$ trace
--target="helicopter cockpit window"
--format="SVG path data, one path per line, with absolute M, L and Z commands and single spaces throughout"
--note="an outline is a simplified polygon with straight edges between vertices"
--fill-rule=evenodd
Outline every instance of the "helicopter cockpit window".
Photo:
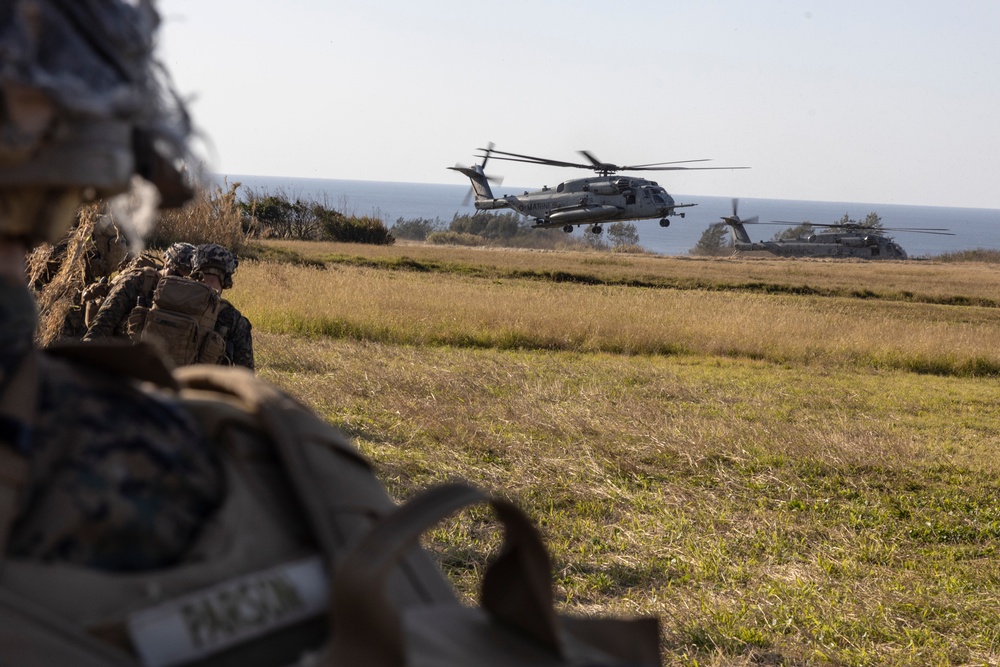
M 665 202 L 663 198 L 658 194 L 653 194 L 652 198 L 655 203 L 664 204 L 665 204 Z
M 557 193 L 562 193 L 564 190 L 565 185 L 564 183 L 560 183 L 557 187 Z

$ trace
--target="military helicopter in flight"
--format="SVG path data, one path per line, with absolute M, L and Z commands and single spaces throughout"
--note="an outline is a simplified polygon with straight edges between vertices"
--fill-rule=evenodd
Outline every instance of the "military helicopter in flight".
M 592 233 L 601 235 L 603 222 L 640 220 L 660 218 L 661 227 L 670 226 L 669 216 L 685 217 L 685 212 L 676 210 L 696 204 L 679 204 L 656 182 L 641 178 L 618 176 L 618 172 L 723 169 L 743 169 L 748 167 L 689 167 L 676 165 L 709 161 L 704 159 L 634 165 L 619 165 L 600 161 L 589 151 L 579 151 L 589 162 L 583 163 L 554 160 L 495 150 L 491 144 L 486 148 L 478 148 L 482 162 L 471 167 L 459 165 L 447 168 L 463 174 L 471 180 L 477 211 L 509 208 L 533 220 L 535 228 L 561 227 L 568 234 L 578 225 L 587 225 Z M 484 167 L 491 158 L 539 165 L 588 169 L 596 172 L 597 176 L 564 181 L 554 188 L 544 187 L 540 190 L 516 195 L 494 196 Z
M 732 216 L 722 216 L 722 220 L 731 227 L 734 239 L 733 247 L 741 251 L 765 251 L 782 257 L 847 257 L 867 259 L 908 259 L 905 250 L 890 237 L 881 233 L 888 231 L 942 235 L 955 235 L 946 229 L 932 228 L 873 227 L 851 222 L 843 223 L 819 224 L 778 221 L 759 223 L 757 215 L 743 220 L 737 215 L 738 199 L 732 199 Z M 744 226 L 749 224 L 805 225 L 826 230 L 790 239 L 752 242 Z

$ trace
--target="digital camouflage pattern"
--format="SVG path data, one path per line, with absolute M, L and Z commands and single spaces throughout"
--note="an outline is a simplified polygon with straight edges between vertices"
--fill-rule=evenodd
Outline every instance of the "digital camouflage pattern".
M 196 248 L 192 262 L 192 277 L 198 278 L 200 274 L 213 274 L 220 277 L 223 289 L 230 289 L 233 285 L 232 276 L 238 268 L 239 262 L 232 252 L 223 246 L 216 244 L 210 243 L 201 245 Z
M 196 248 L 193 244 L 184 242 L 177 242 L 168 247 L 164 254 L 164 262 L 168 268 L 182 275 L 190 275 L 192 268 L 192 262 Z
M 23 510 L 13 526 L 8 545 L 9 556 L 68 563 L 115 571 L 156 569 L 174 564 L 190 545 L 204 521 L 220 503 L 224 490 L 221 470 L 206 438 L 172 397 L 125 379 L 46 355 L 42 362 L 37 415 L 32 424 L 6 425 L 2 446 L 14 446 L 29 459 L 30 482 Z M 31 347 L 35 309 L 27 289 L 7 285 L 0 290 L 0 341 L 2 345 L 0 378 L 7 379 Z M 12 432 L 28 435 L 13 441 Z
M 223 305 L 216 323 L 216 331 L 222 336 L 226 343 L 226 356 L 220 363 L 242 366 L 254 371 L 255 367 L 251 323 L 229 301 L 223 300 Z

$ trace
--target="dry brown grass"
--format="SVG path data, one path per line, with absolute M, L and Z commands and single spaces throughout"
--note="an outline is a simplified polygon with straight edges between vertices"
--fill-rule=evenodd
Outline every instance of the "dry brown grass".
M 420 345 L 443 344 L 509 348 L 540 348 L 593 352 L 714 354 L 800 363 L 899 368 L 937 372 L 1000 373 L 1000 309 L 950 306 L 865 299 L 772 295 L 730 291 L 672 290 L 592 286 L 528 280 L 492 280 L 453 274 L 397 272 L 347 266 L 326 269 L 266 263 L 250 263 L 241 268 L 232 298 L 256 325 L 268 331 L 347 337 Z
M 78 225 L 67 234 L 65 248 L 58 259 L 58 269 L 35 295 L 39 313 L 39 320 L 36 336 L 36 343 L 43 347 L 57 341 L 61 335 L 64 323 L 71 309 L 79 307 L 79 296 L 86 284 L 86 253 L 92 247 L 91 236 L 96 218 L 101 214 L 101 203 L 84 205 L 78 212 Z M 44 243 L 31 252 L 27 258 L 28 280 L 34 285 L 50 268 L 49 263 L 53 258 L 54 247 Z
M 769 294 L 742 288 L 676 290 L 569 283 L 516 275 L 526 265 L 585 272 L 637 270 L 631 257 L 456 250 L 419 258 L 433 267 L 396 262 L 412 249 L 386 249 L 372 268 L 339 261 L 324 269 L 269 263 L 241 265 L 232 299 L 254 321 L 259 374 L 289 390 L 354 436 L 396 498 L 403 499 L 434 482 L 462 478 L 516 500 L 541 527 L 554 558 L 557 599 L 569 613 L 653 613 L 662 620 L 665 665 L 900 665 L 995 664 L 1000 658 L 1000 494 L 998 399 L 994 379 L 998 308 L 909 302 L 891 297 L 883 282 L 857 272 L 886 271 L 886 281 L 900 284 L 891 267 L 909 272 L 904 282 L 931 292 L 941 269 L 936 263 L 876 264 L 767 261 L 768 280 L 836 285 L 867 298 Z M 429 543 L 462 593 L 471 598 L 486 555 L 499 539 L 483 513 L 470 512 L 434 531 Z M 725 261 L 680 260 L 663 274 L 682 282 L 705 270 L 714 282 L 734 284 L 740 277 Z M 954 265 L 948 295 L 969 295 L 988 270 Z M 366 248 L 348 246 L 324 250 L 346 257 L 375 256 Z
M 150 237 L 145 240 L 153 247 L 164 248 L 175 242 L 183 241 L 197 245 L 204 243 L 216 243 L 224 246 L 238 254 L 245 241 L 242 225 L 242 216 L 237 204 L 237 193 L 240 183 L 227 184 L 225 188 L 217 186 L 206 186 L 198 190 L 193 200 L 180 209 L 160 211 Z
M 542 528 L 554 557 L 557 598 L 569 613 L 657 614 L 664 625 L 664 663 L 670 665 L 786 664 L 912 665 L 957 663 L 986 664 L 996 655 L 1000 569 L 995 559 L 998 464 L 993 450 L 1000 433 L 993 416 L 1000 403 L 991 384 L 974 379 L 828 369 L 818 373 L 801 367 L 710 357 L 667 357 L 406 346 L 264 334 L 258 337 L 263 376 L 293 392 L 355 437 L 395 496 L 402 499 L 435 482 L 464 478 L 518 502 Z M 462 592 L 471 598 L 486 555 L 498 539 L 482 514 L 471 514 L 434 531 L 431 543 Z
M 634 255 L 573 251 L 533 251 L 512 249 L 443 247 L 413 243 L 382 247 L 348 244 L 275 241 L 267 245 L 292 251 L 307 260 L 323 262 L 354 258 L 369 258 L 382 261 L 410 258 L 419 262 L 445 264 L 452 267 L 470 266 L 491 268 L 500 273 L 572 274 L 619 282 L 633 281 L 681 287 L 688 286 L 719 289 L 756 285 L 760 287 L 806 288 L 810 291 L 890 297 L 922 296 L 933 301 L 962 300 L 1000 304 L 995 288 L 1000 281 L 1000 265 L 988 262 L 878 261 L 774 258 L 707 258 Z

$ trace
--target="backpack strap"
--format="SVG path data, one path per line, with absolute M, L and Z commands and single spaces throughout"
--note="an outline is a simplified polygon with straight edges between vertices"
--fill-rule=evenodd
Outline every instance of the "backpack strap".
M 144 267 L 141 269 L 143 276 L 143 281 L 141 293 L 143 295 L 150 295 L 152 293 L 162 277 L 159 271 L 152 267 Z
M 354 664 L 381 667 L 421 663 L 423 657 L 450 654 L 455 664 L 506 665 L 515 664 L 574 664 L 654 666 L 660 664 L 658 620 L 651 618 L 627 620 L 591 619 L 579 622 L 558 616 L 554 610 L 549 557 L 539 534 L 525 514 L 513 504 L 463 484 L 443 484 L 423 492 L 378 523 L 343 561 L 333 583 L 333 615 L 342 622 L 335 632 L 331 655 L 333 664 Z M 413 545 L 427 529 L 467 505 L 489 503 L 506 530 L 500 554 L 489 564 L 482 579 L 481 604 L 487 620 L 475 610 L 437 612 L 429 607 L 411 614 L 395 605 L 385 595 L 387 574 L 403 550 Z M 495 624 L 515 631 L 502 641 L 496 630 L 481 630 Z

